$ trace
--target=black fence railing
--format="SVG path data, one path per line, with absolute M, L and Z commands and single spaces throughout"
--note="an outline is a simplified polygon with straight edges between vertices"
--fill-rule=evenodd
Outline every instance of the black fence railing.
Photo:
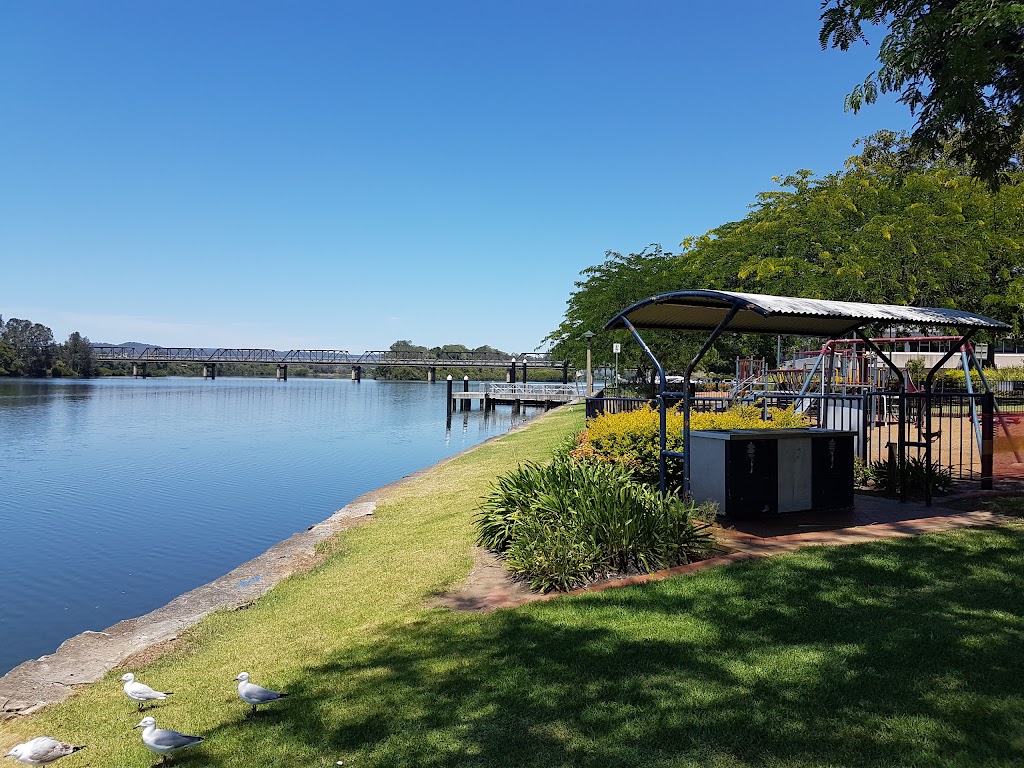
M 993 477 L 1008 475 L 1024 477 L 1024 426 L 1017 427 L 1024 419 L 1024 391 L 1018 399 L 1001 392 L 998 401 L 989 393 L 937 392 L 929 397 L 922 393 L 869 392 L 855 395 L 770 393 L 759 397 L 753 402 L 769 417 L 771 408 L 792 408 L 808 418 L 810 426 L 855 432 L 855 453 L 867 464 L 895 462 L 904 466 L 917 461 L 922 469 L 929 460 L 933 471 L 941 471 L 957 481 L 976 481 L 989 488 Z M 657 406 L 656 399 L 606 397 L 587 399 L 587 418 Z M 723 412 L 735 403 L 724 397 L 696 396 L 690 404 L 695 412 Z M 681 405 L 682 393 L 671 393 L 666 397 L 669 408 Z

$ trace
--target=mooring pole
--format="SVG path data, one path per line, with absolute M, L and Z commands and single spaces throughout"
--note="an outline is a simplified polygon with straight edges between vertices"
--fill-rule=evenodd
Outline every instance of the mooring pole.
M 449 420 L 451 416 L 453 408 L 453 377 L 448 374 L 446 385 L 446 412 Z

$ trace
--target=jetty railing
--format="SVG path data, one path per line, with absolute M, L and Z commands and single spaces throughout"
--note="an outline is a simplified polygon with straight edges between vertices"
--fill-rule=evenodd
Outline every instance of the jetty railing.
M 584 395 L 581 385 L 575 384 L 546 383 L 495 383 L 490 385 L 489 390 L 491 395 L 519 396 L 524 397 L 534 396 L 546 399 L 573 399 Z

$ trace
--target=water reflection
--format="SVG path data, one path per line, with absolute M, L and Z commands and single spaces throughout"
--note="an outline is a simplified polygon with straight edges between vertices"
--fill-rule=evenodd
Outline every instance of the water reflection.
M 445 389 L 423 383 L 309 379 L 148 379 L 0 381 L 0 540 L 4 541 L 6 579 L 0 602 L 0 674 L 24 659 L 52 651 L 63 639 L 87 629 L 101 630 L 121 619 L 147 612 L 189 589 L 217 577 L 280 540 L 326 517 L 355 497 L 518 425 L 533 412 L 512 413 L 508 408 L 459 412 L 455 432 L 445 418 Z

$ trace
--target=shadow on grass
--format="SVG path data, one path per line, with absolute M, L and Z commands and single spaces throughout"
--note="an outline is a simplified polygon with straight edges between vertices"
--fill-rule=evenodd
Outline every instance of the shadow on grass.
M 900 765 L 1019 765 L 1024 756 L 1024 701 L 1019 692 L 1024 675 L 1024 530 L 1004 528 L 830 549 L 810 549 L 783 558 L 744 564 L 703 574 L 483 615 L 429 612 L 422 621 L 388 630 L 369 643 L 305 672 L 289 686 L 291 697 L 272 715 L 276 739 L 291 742 L 295 754 L 345 760 L 345 765 L 436 766 Z M 224 725 L 252 731 L 253 723 Z

